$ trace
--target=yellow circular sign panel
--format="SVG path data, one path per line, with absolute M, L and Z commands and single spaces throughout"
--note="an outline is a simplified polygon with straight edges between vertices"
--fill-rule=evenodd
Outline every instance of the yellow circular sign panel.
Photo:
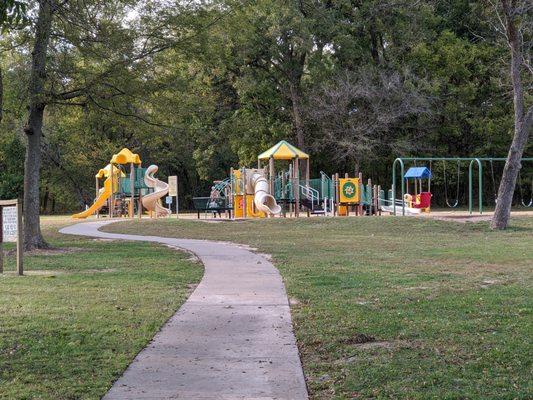
M 339 185 L 340 203 L 359 203 L 360 199 L 359 186 L 359 178 L 340 178 L 339 181 Z

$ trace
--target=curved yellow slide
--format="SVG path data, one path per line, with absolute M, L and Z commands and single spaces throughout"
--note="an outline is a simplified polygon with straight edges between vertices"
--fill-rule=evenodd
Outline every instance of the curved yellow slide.
M 82 212 L 72 215 L 73 218 L 86 218 L 97 212 L 102 206 L 104 206 L 111 194 L 111 186 L 112 180 L 110 177 L 105 180 L 103 189 L 95 200 L 92 206 L 86 210 Z
M 74 218 L 86 218 L 95 213 L 103 206 L 110 197 L 112 193 L 112 185 L 116 192 L 118 185 L 118 176 L 124 176 L 121 170 L 117 168 L 110 163 L 106 167 L 99 170 L 95 177 L 100 179 L 105 177 L 104 185 L 94 202 L 93 205 L 86 210 L 72 216 Z

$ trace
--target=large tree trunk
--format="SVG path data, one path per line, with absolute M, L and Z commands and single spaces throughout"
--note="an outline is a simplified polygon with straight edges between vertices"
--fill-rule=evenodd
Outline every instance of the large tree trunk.
M 46 247 L 40 228 L 40 198 L 39 194 L 41 159 L 41 142 L 44 111 L 46 103 L 44 96 L 44 87 L 46 76 L 46 57 L 51 31 L 53 11 L 53 0 L 40 0 L 39 5 L 39 12 L 36 27 L 34 48 L 32 54 L 32 67 L 29 88 L 29 110 L 28 123 L 24 130 L 27 136 L 24 178 L 24 250 Z
M 521 167 L 521 159 L 528 140 L 533 118 L 533 106 L 525 115 L 524 110 L 524 101 L 522 84 L 520 74 L 522 59 L 520 41 L 516 24 L 516 17 L 513 6 L 514 2 L 510 4 L 508 0 L 501 0 L 506 28 L 507 39 L 511 50 L 511 66 L 510 71 L 514 96 L 513 100 L 514 110 L 514 134 L 512 142 L 507 158 L 499 188 L 496 209 L 491 224 L 491 229 L 505 229 L 508 224 L 515 187 L 518 174 Z
M 3 116 L 3 95 L 4 91 L 3 86 L 3 73 L 1 63 L 0 65 L 0 123 L 2 122 Z
M 297 146 L 301 149 L 305 151 L 305 141 L 304 126 L 302 116 L 302 97 L 299 82 L 290 82 L 289 85 L 292 106 L 293 126 L 297 140 Z

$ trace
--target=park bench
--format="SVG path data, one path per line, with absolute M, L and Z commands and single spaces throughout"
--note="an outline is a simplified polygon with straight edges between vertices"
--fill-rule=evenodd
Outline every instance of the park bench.
M 198 219 L 200 218 L 200 213 L 202 212 L 207 213 L 211 212 L 217 214 L 221 217 L 222 212 L 228 212 L 230 219 L 233 207 L 228 198 L 224 197 L 213 198 L 209 197 L 193 197 L 193 203 L 194 209 L 197 211 Z

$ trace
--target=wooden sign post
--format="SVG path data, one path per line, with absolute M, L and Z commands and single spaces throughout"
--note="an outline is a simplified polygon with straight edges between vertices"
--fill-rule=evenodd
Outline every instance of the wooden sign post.
M 22 205 L 20 201 L 15 199 L 16 200 L 0 200 L 0 273 L 3 273 L 3 267 L 4 263 L 3 256 L 3 242 L 16 242 L 17 252 L 16 250 L 17 259 L 16 263 L 18 275 L 23 275 L 23 242 L 22 219 Z
M 178 191 L 178 177 L 176 176 L 169 176 L 168 179 L 169 189 L 168 196 L 171 197 L 176 197 L 176 217 L 178 217 L 179 213 Z

